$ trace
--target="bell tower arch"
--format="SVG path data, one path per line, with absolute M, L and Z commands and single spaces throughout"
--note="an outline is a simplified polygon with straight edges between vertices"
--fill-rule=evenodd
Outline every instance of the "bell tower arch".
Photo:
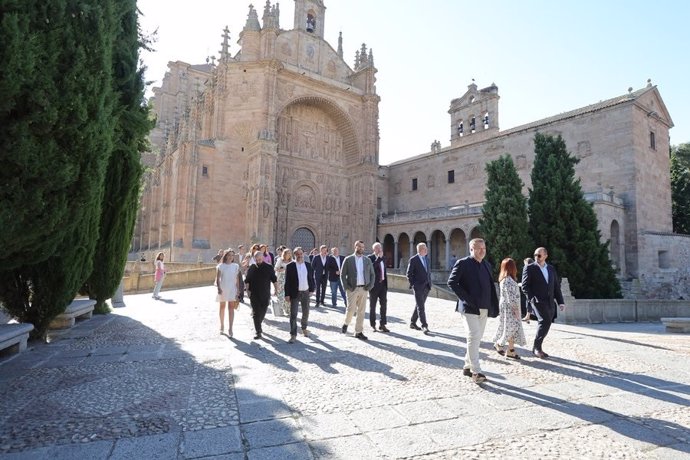
M 295 0 L 294 29 L 304 31 L 312 34 L 324 40 L 325 12 L 326 8 L 321 0 Z

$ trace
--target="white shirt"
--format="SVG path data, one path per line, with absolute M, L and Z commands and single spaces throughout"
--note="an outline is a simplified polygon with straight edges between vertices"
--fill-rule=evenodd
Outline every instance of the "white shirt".
M 309 289 L 308 281 L 307 274 L 308 276 L 308 271 L 305 263 L 295 262 L 297 270 L 298 278 L 299 282 L 298 283 L 299 287 L 298 288 L 299 291 L 308 291 Z
M 357 277 L 357 286 L 364 285 L 366 284 L 364 277 L 364 270 L 363 266 L 364 264 L 363 260 L 364 256 L 356 256 L 355 259 L 356 263 Z
M 547 265 L 545 262 L 542 268 L 542 266 L 539 266 L 542 273 L 545 279 L 547 284 L 548 284 L 549 280 Z M 538 263 L 537 265 L 539 265 Z

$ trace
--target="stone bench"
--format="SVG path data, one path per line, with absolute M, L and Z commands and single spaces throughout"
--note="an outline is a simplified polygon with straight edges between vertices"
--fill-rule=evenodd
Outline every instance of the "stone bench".
M 677 318 L 660 318 L 660 320 L 665 326 L 667 332 L 682 333 L 686 333 L 690 332 L 690 317 L 679 317 Z
M 27 342 L 29 337 L 29 333 L 35 328 L 31 323 L 14 323 L 12 324 L 0 324 L 0 355 L 16 353 L 24 351 L 27 347 Z
M 96 301 L 91 299 L 75 299 L 69 304 L 64 312 L 56 317 L 49 325 L 49 329 L 67 329 L 73 327 L 77 319 L 81 320 L 90 319 L 92 316 Z

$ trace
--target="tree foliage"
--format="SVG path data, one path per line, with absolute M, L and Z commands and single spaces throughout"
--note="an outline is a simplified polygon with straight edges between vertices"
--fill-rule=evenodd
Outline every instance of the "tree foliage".
M 514 259 L 519 270 L 522 264 L 522 260 L 531 253 L 532 245 L 528 233 L 527 200 L 522 194 L 523 183 L 518 174 L 511 157 L 507 154 L 487 164 L 486 169 L 488 177 L 483 208 L 483 215 L 479 222 L 479 230 L 486 240 L 487 252 L 487 257 L 493 264 L 496 276 L 500 267 L 500 262 L 507 257 Z
M 55 0 L 48 2 L 36 0 L 4 1 L 0 38 L 2 43 L 0 91 L 9 88 L 0 102 L 2 163 L 2 239 L 3 249 L 0 276 L 0 299 L 11 314 L 35 325 L 35 335 L 42 335 L 52 319 L 62 312 L 91 272 L 94 250 L 98 236 L 105 169 L 112 150 L 113 117 L 112 52 L 115 29 L 114 0 Z
M 672 209 L 673 229 L 674 233 L 690 234 L 690 143 L 686 143 L 678 146 L 674 146 L 671 151 L 671 179 Z
M 115 123 L 113 151 L 109 161 L 106 174 L 103 206 L 100 218 L 100 234 L 95 253 L 92 272 L 86 284 L 86 289 L 92 299 L 97 300 L 96 311 L 108 310 L 103 303 L 115 293 L 122 278 L 135 224 L 142 172 L 140 155 L 147 147 L 147 135 L 151 127 L 148 108 L 144 103 L 144 91 L 143 68 L 139 68 L 138 53 L 141 43 L 137 20 L 136 0 L 120 0 L 117 4 L 117 17 L 118 31 L 115 37 L 113 63 L 114 88 L 116 100 L 114 114 Z
M 608 243 L 600 243 L 601 236 L 597 226 L 597 219 L 591 204 L 584 199 L 579 179 L 576 180 L 574 166 L 580 161 L 570 155 L 561 136 L 556 137 L 538 133 L 534 137 L 535 149 L 535 160 L 531 175 L 532 186 L 528 200 L 530 228 L 530 234 L 535 246 L 545 246 L 549 255 L 549 263 L 556 265 L 560 276 L 568 278 L 573 295 L 578 298 L 621 298 L 620 285 L 615 275 L 608 253 Z

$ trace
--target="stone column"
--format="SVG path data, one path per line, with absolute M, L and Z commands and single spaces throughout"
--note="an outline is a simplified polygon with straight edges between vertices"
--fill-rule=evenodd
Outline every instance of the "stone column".
M 414 242 L 413 240 L 410 240 L 409 247 L 409 255 L 410 259 L 415 253 L 415 249 Z
M 394 269 L 398 269 L 399 268 L 398 251 L 398 246 L 399 242 L 394 240 L 393 249 L 394 247 L 394 253 L 393 257 L 394 261 L 393 266 Z
M 445 250 L 445 267 L 441 267 L 445 270 L 448 270 L 450 259 L 450 238 L 446 239 Z
M 116 291 L 111 300 L 112 306 L 114 308 L 124 307 L 125 305 L 123 298 L 123 281 L 122 279 Z

